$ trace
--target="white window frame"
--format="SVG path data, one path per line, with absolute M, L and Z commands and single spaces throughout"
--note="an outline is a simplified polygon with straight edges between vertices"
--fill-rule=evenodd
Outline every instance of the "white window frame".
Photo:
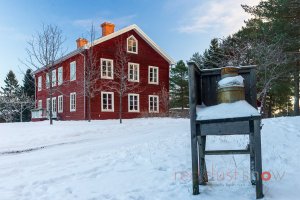
M 63 95 L 59 95 L 61 96 L 58 96 L 57 108 L 57 112 L 59 113 L 63 113 Z
M 157 95 L 149 95 L 148 98 L 148 107 L 149 113 L 159 113 L 159 96 Z M 157 99 L 157 111 L 151 110 L 151 103 L 150 98 L 152 97 L 156 97 Z M 154 105 L 153 106 L 154 108 Z
M 70 63 L 70 81 L 72 81 L 76 80 L 76 61 L 74 61 Z
M 128 37 L 127 40 L 127 52 L 130 53 L 138 54 L 138 40 L 132 35 Z M 129 41 L 130 39 L 134 39 L 136 43 L 136 52 L 134 51 L 129 50 Z
M 38 109 L 42 109 L 42 100 L 38 100 Z
M 112 59 L 100 58 L 100 69 L 101 79 L 114 79 L 114 63 Z M 107 62 L 111 62 L 111 76 L 109 76 L 107 75 L 108 71 Z M 105 62 L 106 62 L 106 74 L 104 77 L 103 72 L 103 68 L 102 63 Z
M 155 66 L 149 66 L 148 71 L 148 84 L 154 84 L 158 85 L 159 83 L 159 68 Z M 157 78 L 156 76 L 157 79 L 156 80 L 158 81 L 154 82 L 152 80 L 152 83 L 150 78 L 151 70 L 157 70 Z
M 52 97 L 52 113 L 57 113 L 57 101 L 56 97 Z
M 139 82 L 140 78 L 139 79 L 140 73 L 140 65 L 138 63 L 134 63 L 130 62 L 128 64 L 128 81 L 133 82 Z M 130 74 L 131 70 L 132 70 L 133 73 L 133 79 L 132 79 L 130 78 Z M 134 66 L 137 66 L 137 70 L 135 73 L 134 69 Z M 134 79 L 135 78 L 135 74 L 137 74 L 137 80 Z M 133 67 L 133 69 L 132 69 L 131 68 L 132 65 Z
M 42 76 L 39 76 L 38 79 L 38 91 L 41 91 L 42 89 Z
M 50 86 L 49 73 L 46 73 L 46 88 L 48 89 Z
M 76 92 L 72 92 L 74 93 L 70 93 L 70 112 L 75 112 L 76 110 Z M 75 96 L 74 101 L 72 98 Z M 73 106 L 74 104 L 74 108 Z M 73 101 L 75 102 L 72 102 Z
M 54 85 L 55 87 L 57 83 L 56 76 L 56 69 L 52 70 L 52 88 Z
M 140 112 L 140 101 L 139 94 L 129 93 L 128 96 L 128 112 Z M 133 109 L 134 110 L 130 110 L 130 96 L 137 97 L 137 110 Z M 135 106 L 134 104 L 133 106 Z
M 62 85 L 63 81 L 63 67 L 61 67 L 63 66 L 59 67 L 57 71 L 58 71 L 58 82 L 57 80 L 58 84 L 58 85 Z
M 101 111 L 104 112 L 114 112 L 114 92 L 101 92 Z M 103 98 L 104 100 L 103 96 L 104 94 L 108 94 L 112 95 L 112 109 L 104 109 Z

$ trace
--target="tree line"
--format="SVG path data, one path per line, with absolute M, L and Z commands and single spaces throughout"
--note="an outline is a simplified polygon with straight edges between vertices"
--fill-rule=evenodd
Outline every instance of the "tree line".
M 270 0 L 261 2 L 256 6 L 252 6 L 242 5 L 243 10 L 254 17 L 244 22 L 245 26 L 235 33 L 224 38 L 213 38 L 208 49 L 201 54 L 197 52 L 193 54 L 190 60 L 195 62 L 200 69 L 215 68 L 223 67 L 227 65 L 241 66 L 246 65 L 256 65 L 257 71 L 257 98 L 261 103 L 261 112 L 264 117 L 271 117 L 275 115 L 299 115 L 299 85 L 300 51 L 300 2 L 297 0 Z M 187 106 L 188 99 L 187 76 L 187 69 L 182 60 L 176 66 L 171 69 L 171 106 Z M 179 84 L 177 84 L 179 74 L 185 74 Z M 177 89 L 178 87 L 185 90 L 180 92 Z
M 8 73 L 4 81 L 4 86 L 0 90 L 0 120 L 4 122 L 29 122 L 31 119 L 31 109 L 34 109 L 35 94 L 34 77 L 32 76 L 32 72 L 29 68 L 24 75 L 23 82 L 21 86 L 16 78 L 15 74 L 11 69 Z

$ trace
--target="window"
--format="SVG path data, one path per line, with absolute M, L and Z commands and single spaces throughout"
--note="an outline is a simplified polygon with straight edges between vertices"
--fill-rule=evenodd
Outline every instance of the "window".
M 158 84 L 159 80 L 158 77 L 159 79 L 158 74 L 158 67 L 150 66 L 149 65 L 148 79 L 148 83 L 151 84 Z
M 105 111 L 112 112 L 114 111 L 114 93 L 112 92 L 101 92 L 101 110 L 105 112 Z
M 149 95 L 149 112 L 152 113 L 158 113 L 159 111 L 159 97 L 156 95 Z
M 133 53 L 137 54 L 138 52 L 138 43 L 137 39 L 133 36 L 131 36 L 127 38 L 127 52 L 132 53 Z
M 55 69 L 53 70 L 52 71 L 52 86 L 56 86 L 56 69 Z
M 38 79 L 38 91 L 41 91 L 42 89 L 42 76 L 39 76 Z
M 70 63 L 70 81 L 76 80 L 76 61 L 74 61 Z
M 139 112 L 139 94 L 128 94 L 128 112 Z
M 38 109 L 42 109 L 42 100 L 39 100 L 38 103 Z
M 76 93 L 74 92 L 75 93 L 70 93 L 70 110 L 71 112 L 75 112 L 76 110 Z
M 47 102 L 46 109 L 48 113 L 50 110 L 50 98 L 47 98 Z
M 101 64 L 101 78 L 106 79 L 113 79 L 113 60 L 109 59 L 105 59 L 101 58 L 100 60 Z
M 56 113 L 57 109 L 56 101 L 56 97 L 53 97 L 52 100 L 52 113 Z
M 63 95 L 59 95 L 61 96 L 58 96 L 58 113 L 62 113 L 63 111 Z
M 46 76 L 46 88 L 49 88 L 49 81 L 50 83 L 49 78 L 49 73 L 47 73 Z
M 61 85 L 63 82 L 63 67 L 59 67 L 58 70 L 58 85 Z
M 139 64 L 135 63 L 128 63 L 128 80 L 132 82 L 139 82 Z

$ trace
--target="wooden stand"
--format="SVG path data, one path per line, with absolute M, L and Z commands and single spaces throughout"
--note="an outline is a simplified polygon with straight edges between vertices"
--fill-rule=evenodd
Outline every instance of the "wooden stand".
M 220 80 L 220 69 L 204 70 L 199 70 L 195 63 L 191 62 L 189 64 L 189 78 L 190 108 L 191 143 L 192 165 L 193 193 L 195 195 L 199 194 L 199 185 L 204 185 L 208 181 L 205 160 L 206 155 L 240 154 L 250 154 L 250 167 L 251 183 L 256 185 L 256 199 L 263 198 L 263 189 L 261 176 L 262 172 L 261 143 L 260 129 L 261 117 L 260 115 L 254 116 L 247 116 L 231 118 L 219 119 L 197 120 L 196 111 L 196 106 L 202 103 L 208 106 L 216 105 L 217 103 L 216 91 L 217 85 L 217 81 Z M 206 151 L 206 136 L 215 135 L 236 135 L 239 134 L 245 134 L 249 135 L 249 145 L 247 149 L 243 150 L 222 150 Z M 239 73 L 245 80 L 245 89 L 246 99 L 249 104 L 256 108 L 256 88 L 255 67 L 242 67 Z

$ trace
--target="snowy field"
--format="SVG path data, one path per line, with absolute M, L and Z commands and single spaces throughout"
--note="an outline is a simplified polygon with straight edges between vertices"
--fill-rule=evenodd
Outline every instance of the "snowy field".
M 154 119 L 145 119 L 125 120 L 121 126 L 117 120 L 95 121 L 89 123 L 84 121 L 74 122 L 54 122 L 54 126 L 49 126 L 48 122 L 0 124 L 0 200 L 72 200 L 76 199 L 85 200 L 128 200 L 163 200 L 170 199 L 174 200 L 197 199 L 205 200 L 232 199 L 255 199 L 255 188 L 249 182 L 249 155 L 207 156 L 207 165 L 209 180 L 208 185 L 200 187 L 200 196 L 191 196 L 191 166 L 189 120 L 181 119 L 155 118 Z M 263 171 L 269 171 L 272 176 L 270 180 L 264 183 L 265 199 L 279 200 L 286 199 L 299 199 L 300 179 L 300 117 L 265 119 L 262 134 Z M 225 148 L 232 149 L 245 148 L 248 140 L 245 136 L 230 136 L 220 137 L 215 136 L 207 138 L 208 149 L 218 149 Z

